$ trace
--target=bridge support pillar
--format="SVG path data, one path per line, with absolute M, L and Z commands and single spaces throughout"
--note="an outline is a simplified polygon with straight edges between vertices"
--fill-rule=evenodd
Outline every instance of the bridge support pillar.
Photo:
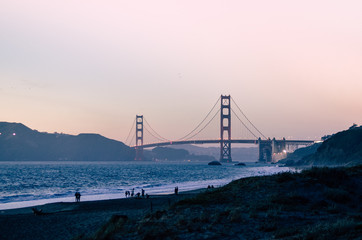
M 220 162 L 232 162 L 231 153 L 231 109 L 230 94 L 229 96 L 225 96 L 221 95 L 221 104 L 220 117 L 221 115 L 220 124 Z
M 261 140 L 261 138 L 258 139 L 259 149 L 259 162 L 271 162 L 272 160 L 272 155 L 273 149 L 272 145 L 272 140 L 268 139 L 269 140 Z
M 280 153 L 286 150 L 287 146 L 286 145 L 286 141 L 284 137 L 282 140 L 277 140 L 274 138 L 273 137 L 272 144 L 272 151 L 273 155 L 275 153 Z
M 143 115 L 136 115 L 136 139 L 135 156 L 135 160 L 137 160 L 142 161 L 143 159 Z
M 284 138 L 281 140 L 276 140 L 274 137 L 272 140 L 272 160 L 273 162 L 277 162 L 282 159 L 286 157 L 286 147 L 287 147 L 286 143 L 286 139 Z

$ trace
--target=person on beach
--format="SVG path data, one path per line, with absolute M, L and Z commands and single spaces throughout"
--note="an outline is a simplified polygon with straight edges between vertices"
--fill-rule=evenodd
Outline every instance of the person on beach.
M 143 189 L 141 190 L 142 194 L 141 192 L 142 198 L 144 198 L 145 194 L 145 190 Z
M 134 195 L 134 188 L 133 188 L 131 193 L 131 197 L 135 196 Z
M 34 214 L 34 215 L 39 216 L 37 215 L 42 215 L 43 214 L 42 209 L 32 208 L 32 210 Z
M 178 195 L 178 187 L 179 186 L 175 187 L 175 195 Z
M 75 194 L 75 198 L 76 202 L 80 202 L 80 198 L 81 196 L 80 192 L 77 191 Z

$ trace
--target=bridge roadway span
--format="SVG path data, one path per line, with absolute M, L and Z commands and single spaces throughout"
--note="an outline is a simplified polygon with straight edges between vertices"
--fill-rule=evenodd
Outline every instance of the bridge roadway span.
M 146 144 L 138 146 L 139 147 L 145 148 L 158 147 L 172 145 L 193 144 L 216 144 L 222 142 L 220 141 L 222 140 L 219 139 L 215 140 L 193 140 L 173 141 L 162 142 L 156 143 Z M 317 141 L 309 140 L 274 140 L 277 142 L 282 142 L 288 145 L 306 145 L 315 143 Z M 230 143 L 253 144 L 258 144 L 260 140 L 263 143 L 272 142 L 272 140 L 265 140 L 245 139 L 233 139 L 229 141 L 231 142 Z M 228 140 L 224 140 L 225 143 Z M 134 149 L 137 146 L 133 146 Z

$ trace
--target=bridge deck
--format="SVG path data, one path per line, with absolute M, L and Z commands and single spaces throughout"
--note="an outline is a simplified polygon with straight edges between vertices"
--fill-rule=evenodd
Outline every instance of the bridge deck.
M 158 147 L 172 145 L 193 144 L 217 144 L 221 142 L 220 138 L 215 140 L 197 140 L 177 141 L 171 141 L 148 144 L 145 144 L 139 147 L 145 148 Z M 289 145 L 306 145 L 314 143 L 318 141 L 308 140 L 274 140 L 277 142 L 284 142 Z M 231 143 L 252 144 L 258 144 L 259 140 L 255 139 L 234 139 L 230 141 Z M 262 142 L 270 142 L 273 140 L 260 140 Z M 134 148 L 137 146 L 131 146 Z

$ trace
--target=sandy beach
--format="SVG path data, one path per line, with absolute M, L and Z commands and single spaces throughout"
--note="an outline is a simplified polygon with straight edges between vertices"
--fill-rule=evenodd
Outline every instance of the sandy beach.
M 149 199 L 143 198 L 133 198 L 93 201 L 76 203 L 54 203 L 36 206 L 37 209 L 42 209 L 42 215 L 35 215 L 30 207 L 0 211 L 0 235 L 2 240 L 19 239 L 48 239 L 56 240 L 73 239 L 82 236 L 92 235 L 110 219 L 114 215 L 122 215 L 126 216 L 130 219 L 136 220 L 142 217 L 146 214 L 169 207 L 172 203 L 183 198 L 192 196 L 202 190 L 181 193 L 177 196 L 173 194 L 167 195 L 151 195 Z

